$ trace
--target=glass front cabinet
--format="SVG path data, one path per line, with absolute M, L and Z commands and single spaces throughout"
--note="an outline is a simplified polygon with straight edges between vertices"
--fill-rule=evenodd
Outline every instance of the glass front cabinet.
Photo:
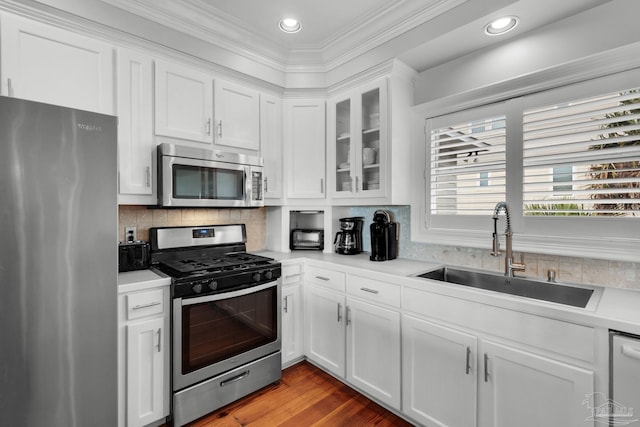
M 329 104 L 328 136 L 329 174 L 330 179 L 329 186 L 333 199 L 378 198 L 386 196 L 387 152 L 387 80 L 383 78 L 350 93 L 332 98 Z

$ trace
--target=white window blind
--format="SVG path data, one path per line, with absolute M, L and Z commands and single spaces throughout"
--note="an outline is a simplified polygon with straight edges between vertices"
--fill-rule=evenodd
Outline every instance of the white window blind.
M 537 215 L 560 216 L 569 215 L 592 216 L 640 216 L 640 88 L 577 100 L 570 102 L 525 110 L 523 117 L 523 214 L 529 216 Z
M 431 206 L 430 210 L 432 215 L 489 215 L 496 203 L 505 199 L 506 139 L 506 119 L 504 114 L 492 117 L 440 127 L 431 130 L 430 166 L 430 194 Z

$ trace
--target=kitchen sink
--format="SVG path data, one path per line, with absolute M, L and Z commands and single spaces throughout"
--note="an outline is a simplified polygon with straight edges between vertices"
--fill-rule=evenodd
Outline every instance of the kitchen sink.
M 596 289 L 542 281 L 528 278 L 514 277 L 507 277 L 498 273 L 494 273 L 448 267 L 443 267 L 435 270 L 417 275 L 418 277 L 466 286 L 528 298 L 583 308 L 587 306 L 593 294 Z

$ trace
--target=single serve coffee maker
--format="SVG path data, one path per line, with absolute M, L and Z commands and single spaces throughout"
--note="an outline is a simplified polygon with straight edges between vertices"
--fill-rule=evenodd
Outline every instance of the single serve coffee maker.
M 362 230 L 364 219 L 363 217 L 340 218 L 340 229 L 337 233 L 334 240 L 334 249 L 336 253 L 350 255 L 361 253 L 363 249 L 362 238 Z
M 388 211 L 382 210 L 375 210 L 373 217 L 373 222 L 370 226 L 371 244 L 371 251 L 370 260 L 375 261 L 380 261 L 391 260 L 397 258 L 398 251 L 399 231 L 398 223 L 392 221 L 391 215 Z

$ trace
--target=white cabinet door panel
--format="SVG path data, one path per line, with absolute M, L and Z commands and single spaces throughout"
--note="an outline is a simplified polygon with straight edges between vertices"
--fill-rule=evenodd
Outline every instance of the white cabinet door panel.
M 345 328 L 344 323 L 345 301 L 344 296 L 312 286 L 306 286 L 305 291 L 305 353 L 308 358 L 317 363 L 336 375 L 345 377 Z
M 260 112 L 259 95 L 256 91 L 218 80 L 215 84 L 214 102 L 215 106 L 215 123 L 216 127 L 215 144 L 236 148 L 258 151 L 260 147 Z
M 52 104 L 108 114 L 114 113 L 113 89 L 113 49 L 107 44 L 63 30 L 42 24 L 4 15 L 1 24 L 0 73 L 3 79 L 2 94 Z
M 205 143 L 213 143 L 213 78 L 207 74 L 176 64 L 156 60 L 155 83 L 155 134 Z

